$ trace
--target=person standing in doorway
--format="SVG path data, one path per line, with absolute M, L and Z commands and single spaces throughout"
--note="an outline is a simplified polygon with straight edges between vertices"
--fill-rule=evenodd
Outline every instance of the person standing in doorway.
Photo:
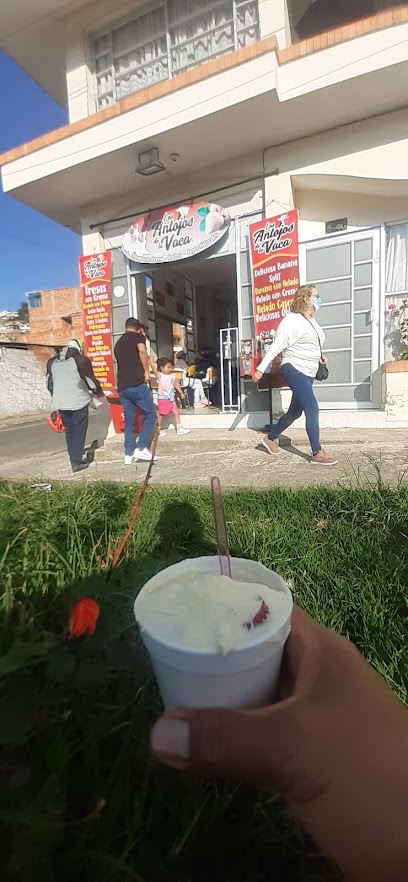
M 134 460 L 149 461 L 153 458 L 149 448 L 157 419 L 152 393 L 149 385 L 150 379 L 149 357 L 146 346 L 146 339 L 143 327 L 137 319 L 131 317 L 126 321 L 125 332 L 116 344 L 114 352 L 117 363 L 117 382 L 119 395 L 123 409 L 125 423 L 124 432 L 125 464 L 129 465 Z M 144 419 L 136 447 L 134 443 L 134 427 L 136 407 L 142 412 Z
M 193 403 L 194 407 L 207 407 L 209 403 L 208 399 L 205 394 L 202 380 L 195 376 L 195 362 L 189 365 L 187 362 L 187 352 L 179 351 L 175 363 L 175 369 L 185 372 L 187 385 L 186 387 L 187 393 L 190 388 L 193 392 Z
M 92 395 L 100 399 L 104 399 L 102 387 L 94 374 L 91 362 L 82 352 L 80 343 L 73 338 L 52 361 L 47 382 L 48 388 L 52 396 L 51 412 L 59 411 L 65 430 L 66 445 L 73 473 L 84 470 L 88 467 L 88 463 L 83 461 L 83 455 L 88 425 L 89 407 Z
M 306 420 L 306 430 L 311 448 L 310 463 L 321 466 L 333 466 L 338 461 L 325 453 L 320 444 L 319 415 L 318 403 L 313 391 L 313 385 L 320 363 L 327 364 L 327 358 L 321 354 L 326 335 L 313 317 L 322 304 L 316 286 L 309 284 L 298 288 L 291 306 L 291 311 L 281 322 L 278 327 L 276 337 L 252 378 L 255 384 L 260 380 L 275 358 L 282 354 L 280 374 L 293 393 L 289 409 L 271 429 L 261 442 L 271 456 L 279 455 L 279 437 L 304 411 Z

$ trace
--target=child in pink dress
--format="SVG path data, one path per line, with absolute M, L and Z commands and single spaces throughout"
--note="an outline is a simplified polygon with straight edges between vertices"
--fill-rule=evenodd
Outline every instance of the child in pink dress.
M 158 424 L 160 429 L 163 417 L 173 414 L 175 420 L 177 435 L 182 435 L 189 434 L 190 430 L 181 426 L 180 419 L 180 413 L 175 400 L 175 389 L 183 400 L 185 395 L 172 373 L 173 369 L 172 361 L 168 358 L 160 358 L 157 362 L 157 369 L 152 364 L 152 368 L 158 380 L 158 390 L 157 394 L 158 402 Z M 165 433 L 160 431 L 162 437 Z

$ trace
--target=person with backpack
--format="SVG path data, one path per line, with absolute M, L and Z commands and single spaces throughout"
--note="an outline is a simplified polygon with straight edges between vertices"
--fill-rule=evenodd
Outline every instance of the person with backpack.
M 48 392 L 52 395 L 52 366 L 55 360 L 57 360 L 63 347 L 61 346 L 54 346 L 54 355 L 47 361 L 46 370 L 46 384 Z
M 60 416 L 65 429 L 66 444 L 73 474 L 88 468 L 88 463 L 83 461 L 83 455 L 89 416 L 89 406 L 93 394 L 97 398 L 104 398 L 102 387 L 94 374 L 91 362 L 83 353 L 78 340 L 72 339 L 52 361 L 47 384 L 52 397 L 51 412 L 59 411 Z

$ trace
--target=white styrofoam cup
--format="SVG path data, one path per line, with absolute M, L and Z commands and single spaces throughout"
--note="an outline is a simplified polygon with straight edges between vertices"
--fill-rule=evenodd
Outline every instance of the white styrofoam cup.
M 272 701 L 278 680 L 284 646 L 290 631 L 290 623 L 293 604 L 291 592 L 287 584 L 278 574 L 251 560 L 231 558 L 232 578 L 238 581 L 251 582 L 265 585 L 277 592 L 276 604 L 271 610 L 273 628 L 258 634 L 254 631 L 254 641 L 225 655 L 214 651 L 191 650 L 159 640 L 146 630 L 141 631 L 142 640 L 149 654 L 165 707 L 169 708 L 182 707 L 192 708 L 205 707 L 249 707 L 264 706 Z M 138 603 L 146 590 L 160 589 L 191 572 L 196 577 L 198 572 L 213 575 L 220 575 L 219 557 L 202 557 L 186 560 L 162 570 L 143 587 L 137 596 L 134 607 L 136 620 Z

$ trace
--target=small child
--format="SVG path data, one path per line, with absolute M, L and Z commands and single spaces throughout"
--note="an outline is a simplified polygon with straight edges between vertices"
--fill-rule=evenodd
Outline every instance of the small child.
M 158 424 L 160 429 L 163 417 L 174 413 L 177 434 L 182 435 L 189 434 L 190 430 L 182 427 L 180 423 L 180 414 L 175 399 L 175 389 L 179 394 L 181 399 L 185 399 L 185 394 L 172 374 L 173 368 L 172 361 L 168 358 L 159 358 L 157 362 L 157 368 L 152 364 L 152 368 L 158 380 Z M 165 433 L 160 431 L 162 437 Z

